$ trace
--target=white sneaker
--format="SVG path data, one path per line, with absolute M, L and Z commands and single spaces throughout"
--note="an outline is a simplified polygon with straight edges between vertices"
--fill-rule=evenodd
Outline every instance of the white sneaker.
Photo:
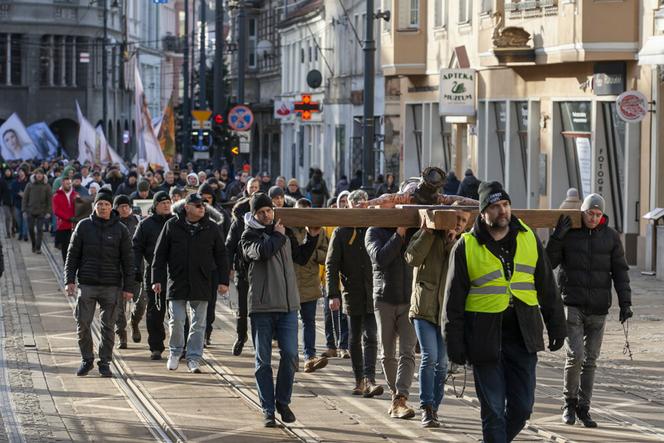
M 168 370 L 169 370 L 173 371 L 177 369 L 179 365 L 179 356 L 169 355 L 166 366 Z
M 187 362 L 188 367 L 190 372 L 198 374 L 202 372 L 200 368 L 199 362 L 194 360 L 191 360 Z

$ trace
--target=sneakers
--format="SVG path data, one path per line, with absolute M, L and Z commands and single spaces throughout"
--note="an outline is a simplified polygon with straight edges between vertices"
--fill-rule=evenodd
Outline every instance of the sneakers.
M 426 405 L 422 407 L 422 416 L 421 423 L 422 427 L 427 428 L 436 428 L 440 427 L 440 423 L 438 421 L 431 405 Z
M 141 333 L 139 327 L 137 323 L 131 322 L 132 334 L 132 341 L 135 343 L 140 343 L 142 338 Z
M 175 356 L 171 354 L 168 358 L 167 363 L 166 365 L 167 369 L 172 371 L 177 370 L 177 369 L 179 365 L 179 360 L 178 356 Z
M 337 349 L 335 349 L 329 348 L 321 354 L 321 357 L 332 358 L 334 358 L 338 356 Z
M 356 384 L 354 389 L 352 391 L 352 395 L 362 395 L 364 394 L 366 389 L 365 384 L 365 378 L 361 378 L 356 380 Z
M 109 378 L 113 376 L 108 363 L 98 363 L 98 368 L 100 376 L 105 378 Z
M 562 423 L 569 425 L 574 425 L 576 421 L 576 417 L 577 399 L 566 399 L 565 404 L 562 408 L 563 411 L 562 416 Z
M 119 331 L 118 333 L 119 341 L 118 348 L 121 349 L 127 349 L 127 334 L 126 330 L 124 331 Z
M 304 373 L 310 373 L 323 368 L 328 365 L 328 358 L 323 356 L 319 357 L 313 357 L 306 360 L 304 366 Z
M 406 396 L 398 395 L 393 398 L 392 404 L 389 411 L 389 415 L 393 418 L 404 419 L 412 419 L 415 415 L 415 411 L 407 405 L 406 400 Z
M 578 418 L 586 428 L 595 428 L 599 425 L 592 419 L 589 413 L 589 406 L 577 406 L 575 411 Z
M 241 355 L 244 345 L 247 341 L 247 337 L 245 335 L 244 339 L 237 338 L 233 345 L 232 352 L 234 356 L 238 356 Z
M 191 373 L 199 374 L 202 373 L 199 362 L 195 360 L 189 360 L 187 363 L 188 368 Z
M 150 360 L 161 360 L 162 358 L 162 352 L 157 350 L 153 351 L 151 351 L 150 358 Z
M 77 376 L 86 376 L 90 371 L 93 367 L 93 361 L 83 360 L 76 373 Z
M 345 359 L 349 359 L 351 358 L 350 353 L 347 349 L 342 349 L 341 352 L 341 358 Z
M 264 412 L 264 418 L 263 422 L 265 427 L 272 428 L 277 426 L 276 423 L 274 412 Z
M 281 418 L 284 423 L 292 423 L 296 421 L 296 418 L 294 414 L 288 405 L 282 404 L 277 402 L 276 407 L 277 413 L 278 411 L 281 416 Z
M 382 386 L 376 384 L 374 379 L 365 378 L 365 389 L 362 395 L 366 398 L 371 398 L 376 396 L 380 396 L 385 392 Z

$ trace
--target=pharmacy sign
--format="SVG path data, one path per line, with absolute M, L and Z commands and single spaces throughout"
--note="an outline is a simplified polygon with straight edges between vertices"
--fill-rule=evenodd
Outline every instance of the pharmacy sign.
M 476 111 L 475 107 L 476 71 L 472 69 L 443 69 L 440 74 L 439 93 L 439 114 L 442 116 L 474 116 Z

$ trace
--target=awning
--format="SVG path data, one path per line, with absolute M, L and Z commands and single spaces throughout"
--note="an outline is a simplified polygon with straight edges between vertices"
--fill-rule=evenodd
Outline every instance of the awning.
M 645 44 L 638 55 L 638 65 L 664 65 L 664 35 L 649 37 Z

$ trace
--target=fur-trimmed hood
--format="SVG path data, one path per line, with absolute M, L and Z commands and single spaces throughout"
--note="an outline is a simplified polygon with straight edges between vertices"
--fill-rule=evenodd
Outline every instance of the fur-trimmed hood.
M 219 224 L 223 223 L 224 219 L 223 215 L 216 209 L 210 205 L 206 205 L 206 214 L 214 223 Z M 185 198 L 172 205 L 171 210 L 172 214 L 182 216 L 184 216 L 184 206 L 186 203 Z

